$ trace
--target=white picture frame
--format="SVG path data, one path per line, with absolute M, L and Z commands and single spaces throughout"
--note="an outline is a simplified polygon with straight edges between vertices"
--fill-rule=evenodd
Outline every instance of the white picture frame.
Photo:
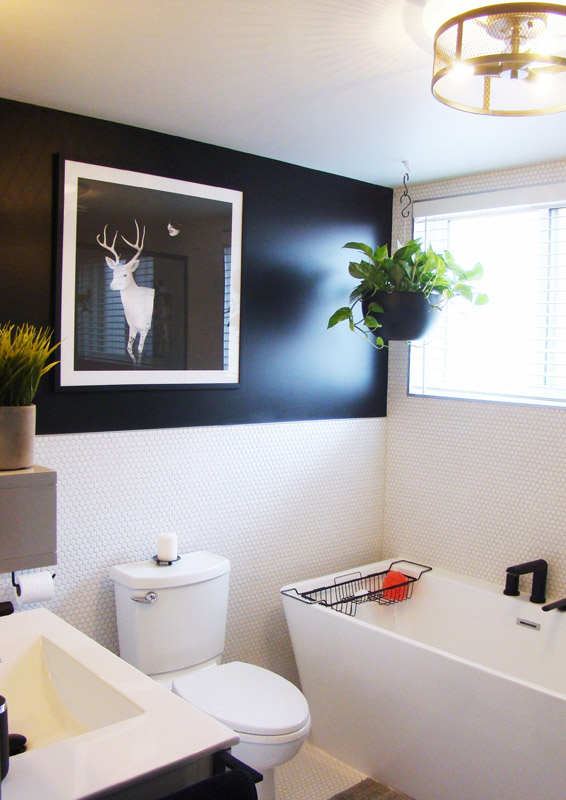
M 61 165 L 59 311 L 61 348 L 60 387 L 160 387 L 200 385 L 236 386 L 239 382 L 239 358 L 242 219 L 243 195 L 240 191 L 64 159 Z

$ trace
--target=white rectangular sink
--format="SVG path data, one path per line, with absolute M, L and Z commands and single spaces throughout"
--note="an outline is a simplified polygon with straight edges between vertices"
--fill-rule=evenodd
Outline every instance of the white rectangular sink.
M 102 797 L 129 786 L 139 786 L 140 797 L 152 797 L 151 783 L 158 785 L 171 774 L 170 792 L 176 789 L 174 774 L 207 755 L 237 743 L 238 737 L 234 732 L 165 689 L 46 609 L 35 609 L 0 618 L 0 694 L 6 697 L 10 732 L 24 734 L 28 740 L 28 751 L 11 758 L 9 772 L 1 787 L 3 800 L 77 800 L 93 796 Z M 161 789 L 155 788 L 155 797 L 159 797 Z
M 2 693 L 9 701 L 9 722 L 11 732 L 23 732 L 28 738 L 27 749 L 35 749 L 125 720 L 143 713 L 142 709 L 91 671 L 48 638 L 41 635 L 32 644 L 26 645 L 22 652 L 15 656 L 11 644 L 8 653 L 3 655 L 3 662 L 11 662 L 1 680 Z M 0 645 L 2 650 L 5 643 L 3 636 Z

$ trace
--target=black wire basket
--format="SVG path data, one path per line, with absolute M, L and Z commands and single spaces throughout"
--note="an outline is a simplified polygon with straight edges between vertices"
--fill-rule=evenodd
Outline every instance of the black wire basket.
M 335 577 L 333 584 L 301 592 L 294 588 L 283 590 L 282 593 L 293 598 L 309 604 L 319 604 L 350 616 L 355 616 L 358 604 L 369 602 L 376 602 L 382 605 L 392 605 L 411 598 L 415 584 L 425 572 L 431 571 L 432 567 L 405 560 L 399 560 L 391 563 L 388 569 L 363 576 L 359 571 L 348 573 Z M 417 567 L 421 570 L 417 577 L 404 575 L 401 571 L 404 580 L 386 581 L 386 577 L 396 564 L 408 564 Z

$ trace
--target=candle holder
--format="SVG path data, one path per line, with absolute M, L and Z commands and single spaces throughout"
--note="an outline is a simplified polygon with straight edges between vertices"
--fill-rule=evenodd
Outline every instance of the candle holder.
M 169 566 L 176 562 L 177 561 L 179 561 L 181 557 L 177 556 L 174 560 L 163 560 L 159 559 L 157 555 L 155 555 L 151 557 L 157 564 L 159 566 Z

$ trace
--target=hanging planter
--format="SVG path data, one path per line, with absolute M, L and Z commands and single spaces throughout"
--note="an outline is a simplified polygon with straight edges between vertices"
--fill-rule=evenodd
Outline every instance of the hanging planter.
M 52 331 L 25 324 L 18 326 L 8 323 L 0 325 L 0 470 L 12 470 L 28 468 L 34 464 L 34 450 L 36 407 L 33 402 L 41 377 L 58 362 L 47 363 L 48 359 L 58 345 L 50 346 Z
M 386 346 L 386 342 L 392 340 L 404 340 L 409 341 L 421 338 L 430 332 L 440 310 L 451 298 L 460 296 L 476 304 L 485 304 L 488 300 L 486 295 L 475 290 L 469 283 L 483 277 L 483 268 L 478 263 L 468 272 L 457 265 L 452 255 L 446 250 L 443 255 L 436 254 L 430 247 L 424 251 L 419 240 L 411 240 L 389 257 L 387 244 L 375 249 L 366 244 L 354 242 L 348 243 L 343 247 L 356 250 L 366 257 L 360 261 L 349 263 L 349 274 L 360 281 L 350 295 L 350 305 L 338 309 L 330 318 L 328 324 L 329 329 L 342 321 L 348 321 L 350 329 L 361 334 L 378 349 Z M 356 321 L 354 311 L 359 303 L 364 317 Z
M 391 341 L 409 341 L 423 339 L 432 332 L 439 318 L 440 310 L 434 306 L 424 294 L 415 292 L 391 292 L 379 291 L 366 300 L 362 300 L 362 312 L 365 320 L 369 312 L 382 326 L 374 332 L 386 342 Z M 372 315 L 368 308 L 370 302 L 376 302 L 383 310 Z

